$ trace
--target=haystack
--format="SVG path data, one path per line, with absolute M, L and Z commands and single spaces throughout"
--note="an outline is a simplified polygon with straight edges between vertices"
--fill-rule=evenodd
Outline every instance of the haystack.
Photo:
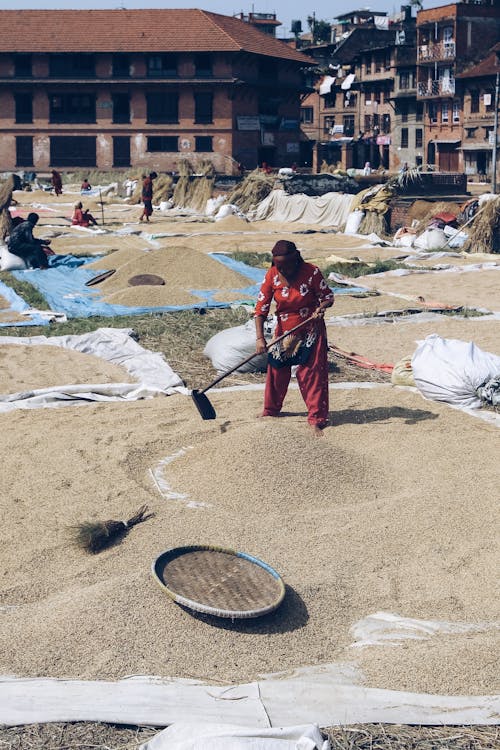
M 227 202 L 238 206 L 242 212 L 248 212 L 252 206 L 255 206 L 265 199 L 274 188 L 275 178 L 271 175 L 269 175 L 257 169 L 247 175 L 243 182 L 236 187 L 227 197 Z
M 156 205 L 162 201 L 169 200 L 172 196 L 174 191 L 173 186 L 173 180 L 171 175 L 160 175 L 154 180 L 153 187 L 153 201 Z M 129 204 L 136 205 L 141 203 L 142 199 L 142 178 L 137 178 L 137 184 L 133 194 L 127 201 Z
M 11 203 L 14 186 L 14 179 L 11 174 L 4 183 L 0 185 L 0 239 L 3 240 L 10 232 L 12 228 L 12 222 L 9 207 Z
M 420 228 L 425 228 L 430 221 L 438 214 L 443 213 L 450 213 L 457 216 L 460 212 L 461 208 L 458 203 L 447 201 L 434 202 L 425 200 L 416 200 L 409 209 L 408 214 L 408 224 L 417 219 Z
M 477 253 L 500 253 L 500 196 L 487 202 L 484 206 L 482 211 L 476 217 L 469 232 L 469 238 L 463 246 L 464 252 Z

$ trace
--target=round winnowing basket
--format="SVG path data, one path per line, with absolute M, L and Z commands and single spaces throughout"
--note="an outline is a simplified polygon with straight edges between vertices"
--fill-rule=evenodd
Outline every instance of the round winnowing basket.
M 285 593 L 285 585 L 277 572 L 261 560 L 245 553 L 219 547 L 203 545 L 196 545 L 171 549 L 164 552 L 152 564 L 152 574 L 162 588 L 175 602 L 192 610 L 220 617 L 235 619 L 259 617 L 273 611 L 282 603 Z

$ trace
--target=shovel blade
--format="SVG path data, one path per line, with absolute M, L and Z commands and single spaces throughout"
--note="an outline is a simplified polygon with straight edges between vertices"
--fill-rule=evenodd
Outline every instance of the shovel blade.
M 216 415 L 215 411 L 212 405 L 207 397 L 204 393 L 194 389 L 191 394 L 193 400 L 203 420 L 215 419 Z

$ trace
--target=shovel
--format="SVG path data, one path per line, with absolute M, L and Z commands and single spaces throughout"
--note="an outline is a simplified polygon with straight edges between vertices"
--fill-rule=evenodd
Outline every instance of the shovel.
M 255 352 L 248 357 L 229 370 L 224 373 L 213 381 L 201 391 L 193 389 L 191 395 L 194 402 L 203 420 L 215 419 L 216 415 L 215 411 L 206 394 L 206 392 L 222 380 L 256 357 L 261 355 Z M 271 342 L 272 346 L 285 338 L 290 334 L 298 329 L 311 322 L 315 317 L 311 316 Z

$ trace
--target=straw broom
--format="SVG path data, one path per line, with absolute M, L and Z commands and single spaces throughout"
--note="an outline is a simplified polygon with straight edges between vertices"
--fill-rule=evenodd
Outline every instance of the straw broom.
M 126 521 L 109 520 L 101 522 L 87 521 L 71 527 L 76 545 L 88 552 L 92 553 L 96 553 L 120 541 L 128 532 L 130 528 L 154 516 L 154 513 L 147 513 L 149 507 L 143 504 L 133 516 Z

